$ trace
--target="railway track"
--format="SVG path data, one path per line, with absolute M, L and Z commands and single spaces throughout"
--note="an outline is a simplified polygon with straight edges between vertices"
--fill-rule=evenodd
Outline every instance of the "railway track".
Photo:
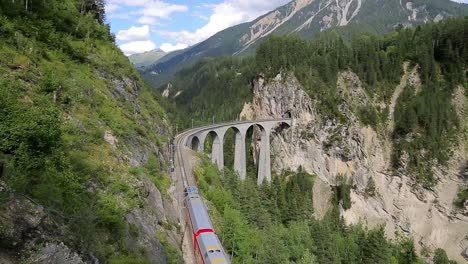
M 191 170 L 191 166 L 187 167 L 186 161 L 184 155 L 184 144 L 188 136 L 197 131 L 192 129 L 178 135 L 174 140 L 175 149 L 174 154 L 173 161 L 177 160 L 178 170 L 183 188 L 184 197 L 183 209 L 187 210 L 187 217 L 183 222 L 190 232 L 193 237 L 192 243 L 193 253 L 193 258 L 189 255 L 185 255 L 188 259 L 185 260 L 189 263 L 212 264 L 216 263 L 221 264 L 230 264 L 229 258 L 216 234 L 208 213 L 207 209 L 196 187 L 196 183 L 191 171 L 187 173 L 186 168 Z

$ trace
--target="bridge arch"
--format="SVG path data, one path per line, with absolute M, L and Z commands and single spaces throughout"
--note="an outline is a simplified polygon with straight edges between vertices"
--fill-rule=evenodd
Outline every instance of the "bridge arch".
M 224 136 L 224 132 L 215 130 L 209 130 L 207 134 L 205 141 L 206 143 L 207 139 L 212 139 L 209 141 L 211 144 L 211 157 L 212 163 L 216 164 L 221 171 L 224 167 L 224 162 L 223 155 L 224 157 L 223 148 Z
M 201 143 L 200 140 L 197 136 L 193 136 L 190 140 L 190 148 L 195 151 L 198 151 L 200 147 Z

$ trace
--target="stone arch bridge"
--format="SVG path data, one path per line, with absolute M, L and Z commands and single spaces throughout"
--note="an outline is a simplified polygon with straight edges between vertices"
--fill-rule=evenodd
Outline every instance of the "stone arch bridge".
M 210 134 L 213 138 L 211 158 L 213 163 L 217 165 L 221 171 L 224 167 L 224 136 L 229 129 L 233 129 L 235 136 L 234 169 L 239 175 L 242 181 L 246 176 L 246 144 L 245 144 L 247 132 L 251 127 L 258 127 L 261 132 L 260 151 L 258 161 L 258 176 L 257 181 L 260 185 L 264 180 L 271 182 L 270 141 L 270 135 L 275 128 L 287 126 L 292 127 L 293 120 L 289 118 L 283 119 L 262 120 L 248 121 L 241 121 L 229 123 L 219 124 L 193 129 L 184 133 L 186 135 L 183 143 L 186 147 L 190 147 L 199 152 L 204 152 L 205 140 Z

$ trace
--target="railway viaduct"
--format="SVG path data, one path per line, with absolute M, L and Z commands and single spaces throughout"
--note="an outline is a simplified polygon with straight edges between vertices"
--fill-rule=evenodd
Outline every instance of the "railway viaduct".
M 270 153 L 270 136 L 273 130 L 281 125 L 292 126 L 293 120 L 288 118 L 286 119 L 258 120 L 256 121 L 241 121 L 207 126 L 190 130 L 186 135 L 184 145 L 193 149 L 199 152 L 204 152 L 205 141 L 210 134 L 213 138 L 211 158 L 213 163 L 221 170 L 224 168 L 224 136 L 229 129 L 234 130 L 235 138 L 234 169 L 239 175 L 241 180 L 245 179 L 246 175 L 246 136 L 248 129 L 255 126 L 259 128 L 261 132 L 260 143 L 260 151 L 258 161 L 258 176 L 257 181 L 259 185 L 265 180 L 271 182 Z

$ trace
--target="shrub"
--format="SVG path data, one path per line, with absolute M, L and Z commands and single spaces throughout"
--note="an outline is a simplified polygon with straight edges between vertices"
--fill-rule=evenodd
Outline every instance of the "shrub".
M 467 200 L 468 200 L 468 187 L 464 186 L 466 187 L 460 187 L 458 191 L 457 196 L 454 202 L 455 206 L 459 207 L 457 208 L 462 208 Z

